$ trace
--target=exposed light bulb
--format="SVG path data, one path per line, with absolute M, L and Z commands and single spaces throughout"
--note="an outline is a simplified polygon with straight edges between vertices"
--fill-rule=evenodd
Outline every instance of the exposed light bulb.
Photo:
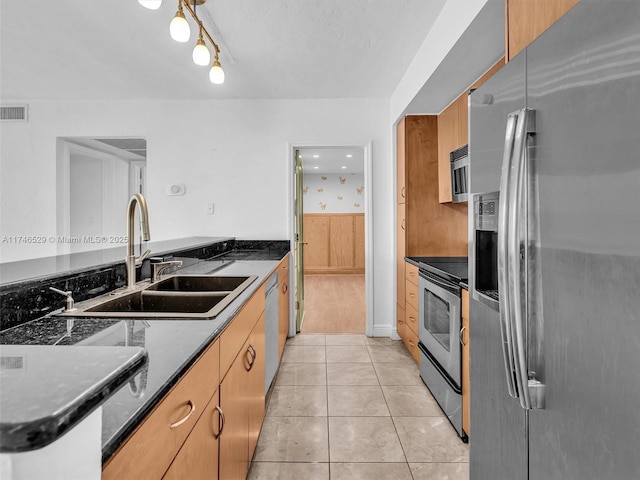
M 213 64 L 210 70 L 209 74 L 209 78 L 212 83 L 217 84 L 223 84 L 225 79 L 225 75 L 219 61 L 216 59 Z
M 144 7 L 151 10 L 155 10 L 159 9 L 162 3 L 162 0 L 138 0 L 138 3 Z
M 210 53 L 202 38 L 199 38 L 196 45 L 193 50 L 192 55 L 193 60 L 195 64 L 203 66 L 209 65 L 211 59 L 210 57 Z
M 170 24 L 170 34 L 172 38 L 176 41 L 183 43 L 188 42 L 190 35 L 190 30 L 189 25 L 187 21 L 181 8 L 177 12 L 175 16 L 172 20 Z

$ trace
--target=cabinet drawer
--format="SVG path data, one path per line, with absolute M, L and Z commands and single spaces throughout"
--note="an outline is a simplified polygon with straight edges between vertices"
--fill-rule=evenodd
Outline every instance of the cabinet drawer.
M 418 292 L 418 286 L 407 279 L 405 285 L 405 295 L 406 303 L 411 306 L 418 310 L 419 301 Z
M 108 462 L 103 469 L 102 479 L 109 480 L 137 479 L 142 478 L 153 480 L 162 478 L 218 387 L 219 381 L 219 342 L 215 341 L 202 355 L 149 415 L 145 420 Z
M 220 337 L 220 375 L 223 379 L 238 353 L 248 337 L 263 311 L 265 310 L 265 296 L 264 285 L 262 285 L 240 311 L 224 331 Z
M 278 267 L 278 282 L 280 283 L 285 280 L 288 281 L 289 278 L 290 260 L 289 261 L 290 256 L 288 253 L 281 261 Z
M 406 306 L 406 312 L 405 317 L 407 326 L 411 329 L 416 336 L 420 335 L 419 334 L 419 322 L 418 311 L 411 305 L 407 303 Z
M 406 279 L 411 282 L 417 286 L 418 284 L 418 271 L 419 273 L 418 267 L 410 263 L 406 262 L 405 267 L 405 271 Z
M 420 354 L 418 347 L 418 336 L 410 329 L 405 321 L 403 321 L 398 323 L 398 328 L 397 326 L 398 333 L 402 340 L 405 346 L 409 351 L 416 362 L 419 363 Z

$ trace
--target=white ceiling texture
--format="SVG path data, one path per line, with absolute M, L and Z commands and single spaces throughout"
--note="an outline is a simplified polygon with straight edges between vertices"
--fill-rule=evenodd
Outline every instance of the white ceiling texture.
M 208 68 L 197 66 L 191 61 L 191 51 L 197 38 L 195 26 L 186 12 L 191 28 L 191 40 L 184 45 L 170 39 L 168 26 L 177 8 L 177 0 L 164 0 L 159 11 L 146 10 L 135 0 L 3 0 L 0 4 L 0 96 L 4 104 L 13 99 L 182 99 L 389 98 L 433 25 L 447 0 L 208 0 L 196 9 L 205 26 L 221 48 L 220 59 L 226 74 L 224 85 L 212 85 L 208 79 Z M 453 97 L 434 94 L 434 88 L 427 88 L 429 95 L 446 99 L 445 105 L 427 105 L 420 108 L 441 110 Z M 473 63 L 474 53 L 461 45 L 460 49 Z M 492 49 L 502 45 L 500 35 L 494 34 Z M 484 48 L 482 44 L 475 43 L 474 48 Z

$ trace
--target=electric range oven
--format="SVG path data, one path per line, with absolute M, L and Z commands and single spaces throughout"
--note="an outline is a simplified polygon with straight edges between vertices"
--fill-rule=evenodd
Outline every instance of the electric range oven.
M 419 347 L 421 356 L 420 369 L 421 377 L 456 430 L 459 436 L 466 442 L 467 437 L 462 428 L 461 353 L 461 282 L 466 282 L 468 278 L 468 270 L 467 257 L 431 257 L 419 259 Z

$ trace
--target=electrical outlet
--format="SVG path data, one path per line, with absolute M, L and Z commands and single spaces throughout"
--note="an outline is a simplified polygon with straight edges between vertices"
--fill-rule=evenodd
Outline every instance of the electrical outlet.
M 207 209 L 206 211 L 207 215 L 213 215 L 214 213 L 214 204 L 213 202 L 209 202 L 208 204 L 207 202 Z

